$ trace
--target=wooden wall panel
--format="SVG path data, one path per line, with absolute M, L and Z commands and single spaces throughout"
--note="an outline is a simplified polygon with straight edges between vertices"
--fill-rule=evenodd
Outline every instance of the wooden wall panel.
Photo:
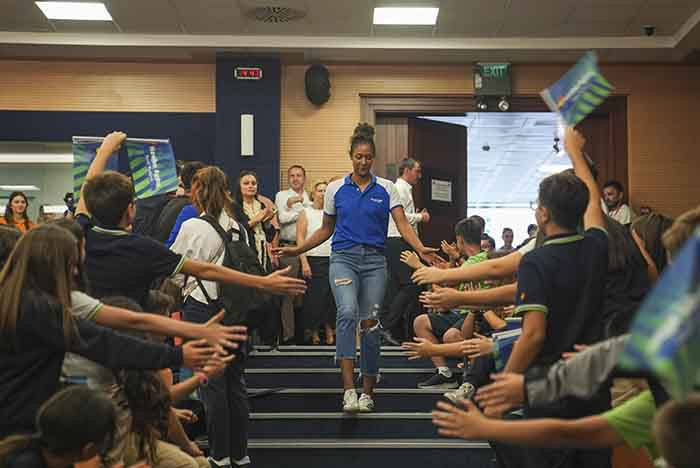
M 398 165 L 400 161 L 408 156 L 408 119 L 404 117 L 382 117 L 376 121 L 376 134 L 375 141 L 377 149 L 377 153 L 373 167 L 376 174 L 382 177 L 386 177 L 395 178 L 398 170 Z M 387 165 L 393 165 L 393 173 L 387 174 Z
M 215 64 L 170 64 L 28 61 L 0 61 L 0 110 L 84 111 L 177 112 L 215 112 Z
M 700 120 L 700 66 L 628 65 L 603 66 L 603 73 L 616 87 L 616 93 L 628 96 L 629 197 L 634 208 L 647 204 L 657 211 L 674 216 L 700 203 L 700 155 L 697 150 L 697 124 Z M 307 101 L 304 90 L 304 66 L 290 65 L 283 69 L 282 96 L 281 170 L 296 162 L 307 167 L 310 177 L 328 177 L 351 170 L 347 154 L 349 138 L 360 117 L 360 93 L 420 94 L 461 94 L 473 92 L 470 65 L 433 67 L 413 66 L 336 65 L 328 67 L 331 73 L 332 95 L 328 103 L 318 108 Z M 514 95 L 537 95 L 542 89 L 558 79 L 568 67 L 560 65 L 515 65 L 512 70 Z

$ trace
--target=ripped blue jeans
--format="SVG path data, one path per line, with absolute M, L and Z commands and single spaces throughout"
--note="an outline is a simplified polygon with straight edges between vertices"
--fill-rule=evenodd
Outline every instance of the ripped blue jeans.
M 336 330 L 336 359 L 356 359 L 356 329 L 363 320 L 376 320 L 378 324 L 360 332 L 360 366 L 362 375 L 372 377 L 378 376 L 381 341 L 381 337 L 378 331 L 379 315 L 384 297 L 387 278 L 387 263 L 383 252 L 371 247 L 358 245 L 348 249 L 333 252 L 330 257 L 329 280 L 337 307 Z

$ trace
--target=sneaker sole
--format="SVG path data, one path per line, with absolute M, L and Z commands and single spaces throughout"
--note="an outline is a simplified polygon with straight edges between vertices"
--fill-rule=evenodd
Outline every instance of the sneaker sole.
M 359 407 L 360 406 L 347 407 L 349 406 L 343 406 L 343 412 L 346 413 L 353 414 L 358 413 L 361 411 Z
M 451 383 L 446 383 L 434 385 L 425 385 L 419 384 L 418 383 L 417 388 L 422 389 L 456 389 L 460 386 L 458 382 L 449 382 Z
M 361 413 L 370 413 L 374 411 L 374 408 L 361 408 L 356 412 Z

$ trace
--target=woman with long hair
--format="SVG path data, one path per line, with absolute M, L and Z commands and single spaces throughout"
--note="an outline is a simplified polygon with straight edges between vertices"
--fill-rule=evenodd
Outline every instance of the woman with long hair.
M 42 405 L 37 411 L 35 428 L 32 434 L 10 436 L 0 442 L 0 467 L 5 468 L 25 467 L 68 468 L 79 462 L 89 461 L 98 455 L 103 455 L 111 445 L 115 428 L 115 407 L 109 399 L 100 393 L 83 386 L 72 386 L 58 392 Z
M 27 196 L 23 192 L 15 191 L 17 192 L 12 192 L 8 199 L 8 202 L 5 208 L 4 216 L 0 217 L 0 225 L 6 224 L 17 228 L 23 233 L 35 227 L 35 224 L 28 218 L 27 211 L 29 205 Z
M 259 182 L 256 172 L 244 170 L 240 173 L 235 188 L 235 198 L 238 218 L 247 225 L 247 229 L 252 236 L 252 242 L 258 254 L 259 261 L 266 271 L 271 271 L 272 267 L 277 267 L 277 260 L 270 255 L 270 246 L 277 246 L 279 234 L 277 227 L 276 215 L 277 211 L 274 203 L 259 194 Z
M 74 270 L 79 261 L 78 246 L 75 237 L 65 229 L 48 224 L 28 231 L 19 240 L 0 273 L 0 437 L 15 433 L 33 430 L 34 416 L 39 407 L 58 389 L 60 372 L 66 351 L 71 351 L 111 368 L 160 368 L 198 365 L 212 357 L 213 348 L 203 352 L 190 348 L 176 349 L 123 336 L 85 320 L 74 318 L 71 313 L 72 305 L 71 293 L 74 283 Z
M 215 165 L 198 170 L 192 181 L 191 192 L 192 203 L 200 215 L 184 222 L 171 248 L 175 252 L 194 260 L 223 265 L 225 251 L 223 241 L 214 227 L 201 217 L 207 216 L 216 220 L 222 229 L 230 234 L 232 242 L 248 242 L 249 234 L 242 219 L 238 218 L 229 190 L 228 177 Z M 227 367 L 223 375 L 208 379 L 208 384 L 201 388 L 201 394 L 206 410 L 210 452 L 213 462 L 219 465 L 240 465 L 248 463 L 247 442 L 249 411 L 245 383 L 243 378 L 246 350 L 242 343 L 237 359 Z M 219 311 L 219 288 L 217 282 L 205 281 L 199 282 L 190 278 L 183 288 L 185 299 L 182 318 L 187 322 L 205 323 Z M 179 282 L 182 277 L 175 277 Z
M 305 295 L 303 312 L 304 332 L 305 341 L 309 341 L 315 345 L 320 344 L 319 328 L 322 324 L 325 328 L 325 344 L 330 345 L 335 345 L 335 304 L 328 279 L 329 271 L 329 262 L 331 251 L 331 242 L 329 238 L 324 243 L 300 256 L 302 275 L 307 281 L 309 287 Z M 301 244 L 322 225 L 323 215 L 324 196 L 328 183 L 324 181 L 319 181 L 314 184 L 311 194 L 312 206 L 304 208 L 299 215 L 297 222 L 297 244 Z
M 387 266 L 384 252 L 390 215 L 394 220 L 400 233 L 413 249 L 430 263 L 441 261 L 435 254 L 436 249 L 426 248 L 408 223 L 396 189 L 392 182 L 374 175 L 371 171 L 376 152 L 373 127 L 367 124 L 358 124 L 351 138 L 349 152 L 353 171 L 343 179 L 331 183 L 326 190 L 322 226 L 300 245 L 276 249 L 277 255 L 298 256 L 323 243 L 333 235 L 329 272 L 329 280 L 337 306 L 336 337 L 336 359 L 340 364 L 345 389 L 342 408 L 347 412 L 370 412 L 374 410 L 373 390 L 378 374 L 382 328 L 378 319 L 385 293 Z M 363 391 L 359 400 L 354 385 L 354 365 L 356 357 L 356 332 L 359 324 L 361 340 L 361 369 L 363 380 Z

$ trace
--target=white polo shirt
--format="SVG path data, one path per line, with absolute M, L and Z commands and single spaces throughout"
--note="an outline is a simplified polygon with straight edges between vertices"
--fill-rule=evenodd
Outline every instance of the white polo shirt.
M 275 198 L 275 202 L 278 212 L 278 217 L 280 225 L 280 237 L 283 241 L 292 242 L 296 242 L 296 224 L 300 213 L 307 207 L 311 206 L 311 202 L 305 190 L 303 193 L 303 202 L 294 204 L 290 209 L 287 205 L 288 199 L 299 195 L 292 188 L 278 192 Z
M 417 224 L 422 221 L 422 214 L 416 213 L 415 206 L 412 194 L 412 186 L 407 182 L 403 178 L 399 177 L 394 184 L 398 193 L 399 200 L 404 208 L 404 211 L 407 219 L 412 228 L 417 232 Z M 388 237 L 396 238 L 401 236 L 392 217 L 389 218 L 388 233 Z

